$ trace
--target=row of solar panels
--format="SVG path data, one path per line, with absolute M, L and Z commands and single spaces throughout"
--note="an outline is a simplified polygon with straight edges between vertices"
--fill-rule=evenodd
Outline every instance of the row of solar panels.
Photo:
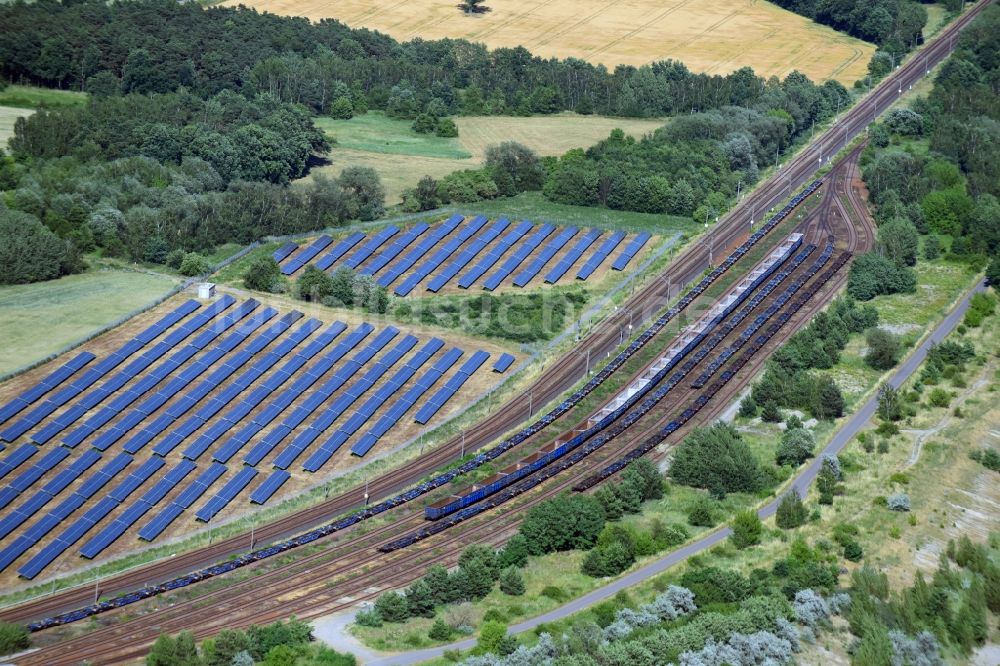
M 463 221 L 463 216 L 455 215 L 434 227 L 422 222 L 401 234 L 399 227 L 389 226 L 373 235 L 342 263 L 349 268 L 356 268 L 373 256 L 380 247 L 386 247 L 361 273 L 375 276 L 408 247 L 414 247 L 376 279 L 378 284 L 386 288 L 402 276 L 407 276 L 393 291 L 398 296 L 406 296 L 437 269 L 445 265 L 428 283 L 427 290 L 437 292 L 452 280 L 478 255 L 505 231 L 510 228 L 482 258 L 457 281 L 460 287 L 469 288 L 501 260 L 512 248 L 517 247 L 498 269 L 485 278 L 483 285 L 487 290 L 494 290 L 523 264 L 556 229 L 552 224 L 542 224 L 529 236 L 521 241 L 535 226 L 524 220 L 512 226 L 508 219 L 500 219 L 488 227 L 485 216 L 471 217 L 458 233 L 453 233 Z M 519 287 L 526 286 L 579 231 L 575 226 L 561 229 L 515 277 L 513 283 Z M 591 229 L 573 246 L 562 260 L 545 275 L 546 283 L 556 283 L 602 234 L 600 229 Z M 626 237 L 625 232 L 617 231 L 610 235 L 577 273 L 579 279 L 588 279 Z M 310 262 L 333 241 L 324 234 L 281 266 L 284 275 L 291 275 Z M 322 270 L 327 270 L 367 236 L 356 231 L 344 238 L 314 264 Z M 623 270 L 652 236 L 644 231 L 634 238 L 612 265 L 613 270 Z M 294 243 L 286 243 L 272 254 L 277 262 L 282 262 L 294 253 L 297 248 Z M 415 269 L 410 270 L 435 247 L 435 252 Z M 455 259 L 444 265 L 457 252 Z
M 151 458 L 47 547 L 25 567 L 24 575 L 34 576 L 127 498 L 136 489 L 165 464 L 162 458 Z M 301 317 L 301 313 L 290 313 L 254 340 L 241 353 L 246 356 L 235 355 L 205 381 L 192 391 L 200 393 L 195 402 L 217 386 L 220 380 L 248 361 L 251 355 L 262 350 Z M 201 496 L 226 470 L 216 461 L 174 502 L 159 514 L 143 532 L 154 539 L 172 520 Z M 157 496 L 158 490 L 154 489 L 123 512 L 121 516 L 85 545 L 81 552 L 91 558 L 112 543 L 167 493 Z M 444 345 L 434 338 L 396 376 L 393 381 L 382 388 L 354 415 L 355 429 L 360 428 L 385 400 L 409 379 L 426 360 Z M 350 402 L 337 405 L 341 413 L 416 344 L 416 339 L 409 336 L 397 348 L 340 399 L 349 398 Z M 257 471 L 240 471 L 198 513 L 199 519 L 209 520 L 251 482 Z M 63 505 L 52 514 L 49 527 L 38 534 L 39 538 L 75 510 L 110 479 L 110 475 L 100 471 L 84 484 L 77 499 Z M 44 458 L 40 463 L 21 475 L 4 494 L 23 492 L 43 474 L 69 455 L 69 449 L 61 447 Z M 250 323 L 228 337 L 207 353 L 232 351 L 252 333 L 277 314 L 267 309 L 255 317 Z M 41 491 L 11 516 L 11 521 L 2 527 L 7 533 L 36 512 L 52 497 L 50 484 L 46 484 L 50 494 Z M 349 377 L 399 332 L 388 328 L 376 341 L 352 359 L 351 372 L 342 374 L 341 380 Z M 85 452 L 79 460 L 88 464 L 78 469 L 71 468 L 61 472 L 54 481 L 60 484 L 54 493 L 66 487 L 99 458 L 100 454 L 93 450 Z M 219 410 L 266 370 L 256 365 L 243 375 L 242 385 L 226 388 L 213 401 L 220 401 Z M 288 479 L 288 474 L 275 472 L 251 494 L 251 501 L 264 502 Z M 37 446 L 24 445 L 0 464 L 0 479 L 36 453 Z M 309 322 L 299 331 L 300 339 L 284 341 L 291 345 L 282 350 L 278 346 L 269 355 L 274 354 L 273 363 L 319 327 L 319 322 Z M 215 338 L 257 307 L 252 302 L 239 308 L 215 333 Z M 354 339 L 343 351 L 352 348 L 373 329 L 365 324 L 353 334 Z M 158 393 L 154 397 L 158 402 L 152 410 L 135 412 L 145 418 L 172 397 Z M 347 327 L 338 323 L 332 327 L 324 346 Z M 8 560 L 4 567 L 36 542 L 26 543 L 22 540 L 17 546 L 20 550 Z M 123 454 L 112 462 L 123 467 L 132 461 L 131 457 Z M 139 448 L 156 435 L 144 435 L 148 430 L 140 432 L 144 439 Z M 443 370 L 421 389 L 421 394 L 442 374 Z M 186 465 L 177 469 L 195 469 L 192 461 L 184 461 Z M 476 356 L 484 358 L 475 365 L 480 366 L 488 354 L 479 351 Z M 501 368 L 500 360 L 495 369 L 501 371 L 509 366 L 509 362 Z M 198 328 L 189 326 L 188 335 Z M 209 363 L 200 368 L 199 373 L 208 368 Z M 456 360 L 461 354 L 461 350 L 450 350 L 457 353 Z M 468 362 L 462 371 L 469 372 Z M 317 353 L 321 347 L 316 347 L 312 353 Z M 235 424 L 229 421 L 226 429 Z M 281 381 L 291 376 L 290 371 Z M 355 418 L 363 413 L 364 419 Z M 220 360 L 218 355 L 212 362 Z M 455 362 L 451 359 L 447 367 Z M 129 428 L 139 424 L 131 423 Z
M 0 440 L 13 441 L 38 424 L 58 409 L 80 394 L 117 367 L 129 357 L 178 321 L 200 307 L 199 303 L 189 300 L 135 337 L 104 359 L 98 362 L 69 385 L 48 398 L 44 402 L 33 409 L 26 415 L 4 430 L 0 432 Z M 31 395 L 45 395 L 36 391 Z

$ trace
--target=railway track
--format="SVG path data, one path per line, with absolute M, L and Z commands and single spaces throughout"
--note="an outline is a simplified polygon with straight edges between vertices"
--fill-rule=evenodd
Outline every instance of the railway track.
M 617 346 L 620 330 L 630 309 L 643 320 L 667 299 L 667 285 L 684 283 L 699 274 L 710 250 L 699 245 L 685 253 L 660 280 L 655 280 L 639 291 L 619 313 L 598 326 L 581 346 L 597 356 Z M 918 57 L 898 71 L 865 102 L 841 119 L 841 124 L 820 138 L 814 150 L 834 149 L 839 131 L 846 138 L 866 124 L 869 103 L 875 113 L 889 104 L 893 97 L 889 88 L 907 86 L 922 75 L 922 69 L 940 60 L 951 47 L 955 34 L 979 11 L 981 4 L 953 24 Z M 716 247 L 732 244 L 743 235 L 747 208 L 762 211 L 814 172 L 811 151 L 807 151 L 803 156 L 789 163 L 780 177 L 764 185 L 715 228 Z M 248 535 L 241 535 L 204 549 L 116 577 L 104 585 L 105 592 L 129 588 L 190 569 L 243 549 L 249 541 Z M 297 532 L 330 516 L 360 506 L 362 491 L 351 492 L 285 519 L 257 529 L 260 540 L 268 541 Z M 386 476 L 372 483 L 369 491 L 375 496 L 393 491 L 456 456 L 461 438 L 457 437 L 420 461 L 423 465 L 410 467 L 406 472 Z M 563 385 L 572 385 L 584 369 L 579 357 L 573 354 L 562 358 L 531 390 L 537 403 L 548 402 L 560 393 Z M 487 419 L 465 445 L 472 449 L 521 421 L 508 415 L 526 413 L 527 392 L 523 392 Z M 90 598 L 93 589 L 83 588 L 9 610 L 2 615 L 5 620 L 27 619 L 84 603 Z M 490 542 L 502 539 L 502 534 L 494 528 Z M 827 291 L 847 278 L 843 271 Z M 36 661 L 31 663 L 76 663 L 72 661 Z M 853 206 L 857 194 L 847 190 Z M 748 374 L 753 371 L 752 363 L 743 371 Z M 847 241 L 859 246 L 862 241 L 855 239 Z
M 116 663 L 143 654 L 145 644 L 160 631 L 173 631 L 194 626 L 198 636 L 207 636 L 223 628 L 270 621 L 290 615 L 288 590 L 296 590 L 309 598 L 308 609 L 297 614 L 307 618 L 350 607 L 360 599 L 373 597 L 386 587 L 399 587 L 411 581 L 414 575 L 434 563 L 454 565 L 462 546 L 473 541 L 499 544 L 517 528 L 517 516 L 531 506 L 568 488 L 584 474 L 609 461 L 632 440 L 631 436 L 614 449 L 591 461 L 572 475 L 562 477 L 519 498 L 513 510 L 453 529 L 422 548 L 407 549 L 385 560 L 377 569 L 369 570 L 380 556 L 371 549 L 389 533 L 421 522 L 420 513 L 401 518 L 396 523 L 379 527 L 346 543 L 339 543 L 326 552 L 311 555 L 309 560 L 298 561 L 279 570 L 262 573 L 200 598 L 175 603 L 168 609 L 95 631 L 60 646 L 59 653 L 44 649 L 36 662 L 30 657 L 22 663 L 71 664 L 100 653 L 102 663 Z M 835 198 L 824 194 L 823 203 L 799 225 L 799 230 L 815 236 L 829 231 L 823 221 Z M 665 408 L 652 422 L 644 421 L 639 437 L 653 433 L 672 411 Z M 799 324 L 824 305 L 824 299 L 817 299 L 814 306 L 799 312 Z M 720 392 L 714 404 L 725 406 L 726 393 Z M 743 369 L 748 376 L 754 372 L 759 363 Z M 338 578 L 337 571 L 356 572 Z M 710 419 L 713 410 L 702 412 Z

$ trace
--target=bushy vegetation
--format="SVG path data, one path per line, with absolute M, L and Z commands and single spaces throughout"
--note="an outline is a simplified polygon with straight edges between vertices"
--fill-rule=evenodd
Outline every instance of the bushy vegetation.
M 282 293 L 286 287 L 285 280 L 281 273 L 280 267 L 271 255 L 267 255 L 254 260 L 247 269 L 243 276 L 244 286 L 249 289 L 273 293 Z
M 27 630 L 24 625 L 0 622 L 0 655 L 7 655 L 15 653 L 30 647 L 30 642 Z
M 331 275 L 311 264 L 306 266 L 296 285 L 296 296 L 301 300 L 320 303 L 333 307 L 360 307 L 374 313 L 384 313 L 389 310 L 390 298 L 385 287 L 378 285 L 371 276 L 358 274 L 345 267 L 339 267 Z
M 0 207 L 0 285 L 28 283 L 51 279 L 80 270 L 83 266 L 75 246 L 59 237 L 32 215 Z
M 752 492 L 761 486 L 761 474 L 757 461 L 737 430 L 730 425 L 720 421 L 708 427 L 696 428 L 679 445 L 669 468 L 669 478 L 680 484 L 706 489 L 719 496 L 734 492 Z
M 980 450 L 971 452 L 970 457 L 981 464 L 985 467 L 995 472 L 1000 472 L 1000 454 L 994 450 L 989 448 L 984 448 Z
M 878 312 L 871 305 L 858 305 L 852 298 L 837 298 L 827 310 L 816 315 L 807 327 L 799 331 L 777 350 L 769 361 L 763 377 L 753 385 L 750 399 L 757 405 L 765 405 L 772 402 L 777 406 L 807 410 L 816 419 L 829 419 L 842 416 L 845 402 L 839 389 L 829 377 L 808 370 L 830 368 L 836 363 L 851 334 L 864 331 L 878 324 Z
M 91 97 L 86 105 L 44 110 L 17 121 L 10 147 L 15 158 L 51 159 L 72 155 L 89 159 L 113 160 L 142 155 L 166 164 L 180 165 L 186 158 L 197 158 L 209 164 L 224 184 L 237 180 L 285 183 L 304 174 L 310 155 L 328 150 L 329 146 L 322 132 L 315 127 L 308 112 L 300 106 L 282 102 L 270 95 L 247 97 L 227 90 L 205 99 L 186 92 L 118 97 Z
M 922 572 L 917 571 L 914 584 L 897 592 L 891 589 L 885 574 L 866 566 L 852 573 L 851 604 L 847 615 L 851 630 L 860 640 L 853 664 L 887 663 L 893 659 L 906 663 L 943 664 L 941 652 L 945 645 L 965 656 L 986 640 L 989 626 L 987 612 L 1000 612 L 1000 568 L 992 560 L 989 546 L 972 542 L 964 535 L 957 544 L 951 542 L 931 580 L 927 581 Z M 918 655 L 921 660 L 909 661 Z
M 662 476 L 652 463 L 644 459 L 639 459 L 629 465 L 622 473 L 621 481 L 616 483 L 608 483 L 599 487 L 594 496 L 601 503 L 605 517 L 609 520 L 617 520 L 627 513 L 630 514 L 639 512 L 643 501 L 663 498 L 664 481 Z
M 371 610 L 359 612 L 354 620 L 361 626 L 381 626 L 382 622 L 401 623 L 412 617 L 435 617 L 439 608 L 447 604 L 483 599 L 499 581 L 501 591 L 508 595 L 519 596 L 525 592 L 524 583 L 518 570 L 527 563 L 529 543 L 523 535 L 514 535 L 503 549 L 498 551 L 483 545 L 471 545 L 461 553 L 458 567 L 451 572 L 439 565 L 432 566 L 424 576 L 402 592 L 387 592 L 379 596 Z M 456 628 L 444 623 L 435 622 L 428 637 L 445 641 Z
M 262 627 L 252 626 L 245 630 L 226 629 L 197 646 L 191 633 L 186 631 L 174 636 L 161 634 L 151 647 L 146 659 L 147 666 L 224 666 L 262 663 L 266 666 L 279 665 L 293 666 L 319 664 L 326 666 L 353 666 L 357 663 L 353 656 L 341 654 L 324 646 L 314 644 L 310 626 L 306 623 L 293 618 L 287 622 L 277 622 Z

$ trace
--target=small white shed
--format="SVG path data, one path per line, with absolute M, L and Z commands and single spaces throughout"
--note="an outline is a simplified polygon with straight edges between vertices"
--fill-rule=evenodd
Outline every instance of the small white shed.
M 216 295 L 216 284 L 207 282 L 199 284 L 198 289 L 198 297 L 205 300 L 214 298 Z

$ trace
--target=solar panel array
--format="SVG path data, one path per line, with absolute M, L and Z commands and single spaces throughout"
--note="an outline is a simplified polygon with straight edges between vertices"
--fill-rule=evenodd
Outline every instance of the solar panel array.
M 619 271 L 624 270 L 627 265 L 649 240 L 651 238 L 651 234 L 647 232 L 642 232 L 631 240 L 618 258 L 612 263 L 612 268 Z
M 289 241 L 284 244 L 272 253 L 272 256 L 275 261 L 280 263 L 292 254 L 299 247 L 297 243 Z
M 282 266 L 282 273 L 285 275 L 291 275 L 304 266 L 309 263 L 324 249 L 332 243 L 332 238 L 324 234 L 318 238 L 305 248 L 292 257 L 287 263 Z
M 3 406 L 5 435 L 18 444 L 0 462 L 0 510 L 0 538 L 8 537 L 0 550 L 0 571 L 30 554 L 17 573 L 31 579 L 76 545 L 85 558 L 97 557 L 129 532 L 151 542 L 202 499 L 192 517 L 208 522 L 242 495 L 245 502 L 265 503 L 292 477 L 288 469 L 305 453 L 304 471 L 317 472 L 343 445 L 361 433 L 351 451 L 364 456 L 464 356 L 461 349 L 449 348 L 438 338 L 421 341 L 390 326 L 378 331 L 368 323 L 350 330 L 341 321 L 326 326 L 295 311 L 282 315 L 252 299 L 240 302 L 226 294 L 207 306 L 188 300 L 104 358 L 83 351 Z M 448 251 L 429 242 L 421 252 L 436 254 L 416 270 L 426 276 L 487 224 L 483 217 L 468 221 Z M 435 396 L 438 410 L 490 355 L 476 351 Z M 397 231 L 367 243 L 357 251 L 394 257 L 403 251 L 390 244 L 409 233 Z M 312 244 L 296 256 L 316 255 L 333 241 Z M 241 465 L 227 466 L 228 461 L 249 446 Z M 258 465 L 266 460 L 279 469 L 265 475 Z M 414 236 L 433 237 L 428 228 Z M 412 267 L 420 257 L 403 258 Z
M 502 353 L 493 366 L 493 371 L 500 373 L 505 372 L 513 364 L 515 357 L 508 353 Z
M 315 266 L 321 270 L 326 270 L 347 253 L 366 237 L 364 233 L 356 232 L 349 235 L 340 241 L 325 255 L 315 262 Z
M 581 279 L 586 280 L 592 275 L 621 242 L 627 235 L 623 232 L 619 231 L 613 233 L 600 245 L 598 249 L 587 261 L 581 268 L 576 275 L 577 279 Z
M 79 395 L 123 362 L 128 357 L 143 347 L 173 325 L 201 306 L 195 301 L 187 301 L 133 338 L 107 357 L 88 370 L 69 385 L 48 398 L 15 423 L 0 432 L 0 440 L 11 442 L 21 436 L 75 397 Z M 220 300 L 217 307 L 228 307 L 233 301 Z M 167 344 L 175 344 L 168 339 Z
M 474 239 L 470 245 L 461 251 L 456 258 L 429 282 L 427 289 L 436 293 L 456 276 L 474 257 L 501 234 L 510 224 L 509 220 L 502 218 L 489 227 L 485 232 Z
M 586 234 L 577 241 L 567 253 L 547 274 L 545 278 L 545 282 L 551 284 L 558 282 L 574 263 L 576 263 L 601 235 L 602 231 L 599 229 L 590 229 Z
M 419 378 L 416 384 L 401 397 L 395 401 L 389 409 L 361 439 L 352 447 L 351 452 L 361 457 L 371 450 L 378 440 L 388 432 L 419 399 L 427 391 L 437 382 L 440 377 L 452 367 L 463 354 L 462 349 L 452 348 L 445 353 L 430 369 Z
M 52 390 L 56 388 L 80 369 L 97 357 L 91 352 L 81 352 L 62 365 L 31 388 L 23 392 L 0 408 L 0 424 L 8 420 Z
M 556 283 L 589 252 L 592 252 L 576 273 L 577 279 L 588 279 L 629 235 L 622 231 L 603 232 L 599 229 L 589 229 L 576 243 L 569 244 L 580 231 L 575 227 L 557 228 L 550 224 L 535 225 L 526 220 L 512 224 L 506 217 L 489 224 L 486 217 L 454 215 L 435 225 L 420 222 L 404 230 L 396 226 L 388 226 L 369 236 L 361 232 L 351 233 L 333 245 L 333 249 L 313 263 L 320 270 L 330 270 L 338 263 L 363 275 L 372 275 L 380 286 L 392 289 L 395 295 L 404 298 L 424 283 L 426 291 L 436 293 L 452 282 L 466 290 L 481 281 L 485 289 L 494 290 L 513 274 L 512 285 L 523 288 L 548 267 L 544 280 L 548 284 Z M 282 272 L 290 276 L 318 255 L 317 243 L 323 247 L 333 243 L 328 236 L 322 236 L 302 251 L 288 254 Z M 632 238 L 612 267 L 622 271 L 652 237 L 644 231 Z M 605 237 L 596 250 L 591 250 L 601 236 Z
M 498 270 L 494 272 L 484 281 L 483 286 L 488 290 L 495 290 L 506 277 L 515 271 L 526 258 L 537 249 L 541 242 L 556 229 L 552 224 L 542 224 L 535 232 L 519 245 L 512 255 L 505 260 Z
M 454 376 L 438 391 L 428 401 L 416 414 L 415 419 L 419 424 L 425 424 L 451 399 L 478 368 L 489 358 L 489 354 L 483 351 L 477 351 L 468 359 Z
M 558 251 L 562 249 L 571 238 L 577 234 L 578 230 L 576 227 L 569 227 L 560 231 L 541 251 L 538 256 L 529 263 L 514 279 L 513 284 L 519 287 L 523 287 L 529 283 L 554 256 Z
M 393 292 L 398 296 L 405 296 L 418 284 L 453 254 L 474 235 L 481 230 L 488 220 L 482 216 L 476 216 L 455 235 L 444 243 L 435 253 L 404 280 Z

